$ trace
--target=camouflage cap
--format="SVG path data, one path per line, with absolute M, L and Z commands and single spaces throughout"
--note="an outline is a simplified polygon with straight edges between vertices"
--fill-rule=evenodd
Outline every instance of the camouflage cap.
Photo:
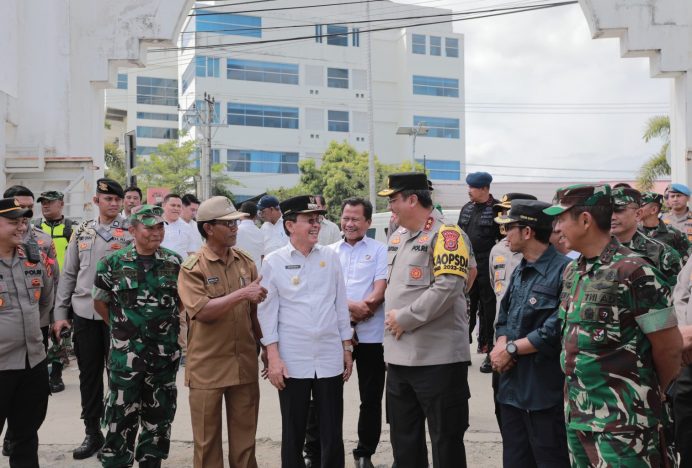
M 650 191 L 641 193 L 641 206 L 651 203 L 656 203 L 663 206 L 663 199 L 664 201 L 663 195 Z
M 62 192 L 56 191 L 45 191 L 47 192 L 42 192 L 37 200 L 38 203 L 41 203 L 42 201 L 46 201 L 63 200 L 64 196 Z
M 637 190 L 633 188 L 625 187 L 619 187 L 612 190 L 613 204 L 615 208 L 623 208 L 631 204 L 636 204 L 638 207 L 641 203 L 641 193 Z
M 553 216 L 559 215 L 575 206 L 612 206 L 611 186 L 607 184 L 599 185 L 581 185 L 574 185 L 558 189 L 553 200 L 553 205 L 545 209 L 543 213 Z
M 163 216 L 164 213 L 161 207 L 154 205 L 145 204 L 138 208 L 137 212 L 132 214 L 129 218 L 130 223 L 141 223 L 147 226 L 153 226 L 165 222 Z

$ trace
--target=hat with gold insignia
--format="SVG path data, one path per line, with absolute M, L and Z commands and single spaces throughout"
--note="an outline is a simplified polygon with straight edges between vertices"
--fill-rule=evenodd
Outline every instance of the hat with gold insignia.
M 511 206 L 507 214 L 496 217 L 495 222 L 499 224 L 504 224 L 517 223 L 531 227 L 540 229 L 542 228 L 547 229 L 552 227 L 552 216 L 544 213 L 545 209 L 552 206 L 548 203 L 536 200 L 518 199 L 511 200 Z
M 417 172 L 407 172 L 405 173 L 397 173 L 389 175 L 388 180 L 388 187 L 378 192 L 378 195 L 382 197 L 388 197 L 403 190 L 421 190 L 432 191 L 432 185 L 429 181 L 425 173 Z
M 575 206 L 612 206 L 612 199 L 611 188 L 609 184 L 597 185 L 587 185 L 579 184 L 558 189 L 553 201 L 553 205 L 543 210 L 547 214 L 553 216 L 559 215 Z
M 33 217 L 33 211 L 30 209 L 22 208 L 19 203 L 15 198 L 5 198 L 0 200 L 0 217 L 3 217 L 11 219 L 16 219 L 22 217 L 30 218 Z
M 529 194 L 521 193 L 513 193 L 504 194 L 500 200 L 500 202 L 493 205 L 493 210 L 496 215 L 501 211 L 507 210 L 511 208 L 511 201 L 516 199 L 517 200 L 521 199 L 528 200 L 538 200 L 535 196 Z
M 124 198 L 124 191 L 121 185 L 116 181 L 112 179 L 106 178 L 102 178 L 97 180 L 96 185 L 97 185 L 96 192 L 100 194 L 106 194 L 115 195 L 121 198 Z
M 243 212 L 238 211 L 228 198 L 223 196 L 214 196 L 202 202 L 199 207 L 196 218 L 197 222 L 207 222 L 217 220 L 233 220 L 242 219 L 248 217 L 248 214 Z
M 295 214 L 301 214 L 316 213 L 323 214 L 327 211 L 319 208 L 315 197 L 311 195 L 301 195 L 303 196 L 292 197 L 280 203 L 280 207 L 281 211 L 284 216 Z
M 129 217 L 130 223 L 141 223 L 147 226 L 153 226 L 165 222 L 163 215 L 164 213 L 161 207 L 154 205 L 145 204 L 138 208 L 138 210 Z

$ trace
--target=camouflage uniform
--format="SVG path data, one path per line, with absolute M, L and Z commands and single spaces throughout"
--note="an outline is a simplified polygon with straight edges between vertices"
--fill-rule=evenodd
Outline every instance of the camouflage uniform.
M 566 267 L 559 316 L 563 321 L 563 350 L 561 354 L 561 364 L 566 376 L 565 411 L 569 444 L 573 466 L 598 465 L 599 460 L 617 466 L 663 466 L 658 433 L 667 416 L 662 406 L 658 380 L 655 372 L 651 346 L 646 334 L 676 326 L 677 321 L 671 306 L 670 289 L 662 275 L 638 256 L 613 239 L 596 260 L 580 259 Z
M 671 288 L 674 287 L 677 281 L 677 277 L 682 267 L 680 256 L 677 251 L 668 245 L 645 236 L 638 230 L 629 242 L 621 244 L 634 252 L 643 256 L 652 262 L 652 263 L 663 275 L 668 281 Z
M 103 422 L 108 431 L 102 453 L 103 467 L 131 466 L 135 457 L 138 461 L 166 459 L 169 451 L 171 426 L 176 410 L 177 390 L 175 380 L 180 358 L 180 348 L 178 344 L 179 316 L 177 281 L 181 259 L 176 253 L 164 248 L 158 248 L 150 265 L 143 263 L 133 244 L 99 261 L 93 292 L 94 299 L 109 303 L 111 335 L 111 347 L 109 361 L 109 394 Z M 140 419 L 142 427 L 135 454 L 133 450 Z M 142 215 L 147 211 L 143 207 L 136 215 Z

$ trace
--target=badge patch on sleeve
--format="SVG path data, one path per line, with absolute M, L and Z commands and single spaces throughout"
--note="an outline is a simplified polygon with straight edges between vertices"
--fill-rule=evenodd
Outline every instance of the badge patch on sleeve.
M 461 229 L 456 225 L 442 225 L 439 230 L 433 253 L 434 275 L 451 274 L 468 278 L 468 265 L 469 253 L 468 246 L 464 243 L 464 239 L 461 233 Z

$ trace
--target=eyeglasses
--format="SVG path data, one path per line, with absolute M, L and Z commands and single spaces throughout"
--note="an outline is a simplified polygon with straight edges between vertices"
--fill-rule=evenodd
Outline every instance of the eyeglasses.
M 303 222 L 312 226 L 313 225 L 319 225 L 320 223 L 320 219 L 318 218 L 312 218 L 310 219 L 296 220 L 296 222 Z
M 225 226 L 229 228 L 237 227 L 239 221 L 235 220 L 215 220 L 212 224 Z

